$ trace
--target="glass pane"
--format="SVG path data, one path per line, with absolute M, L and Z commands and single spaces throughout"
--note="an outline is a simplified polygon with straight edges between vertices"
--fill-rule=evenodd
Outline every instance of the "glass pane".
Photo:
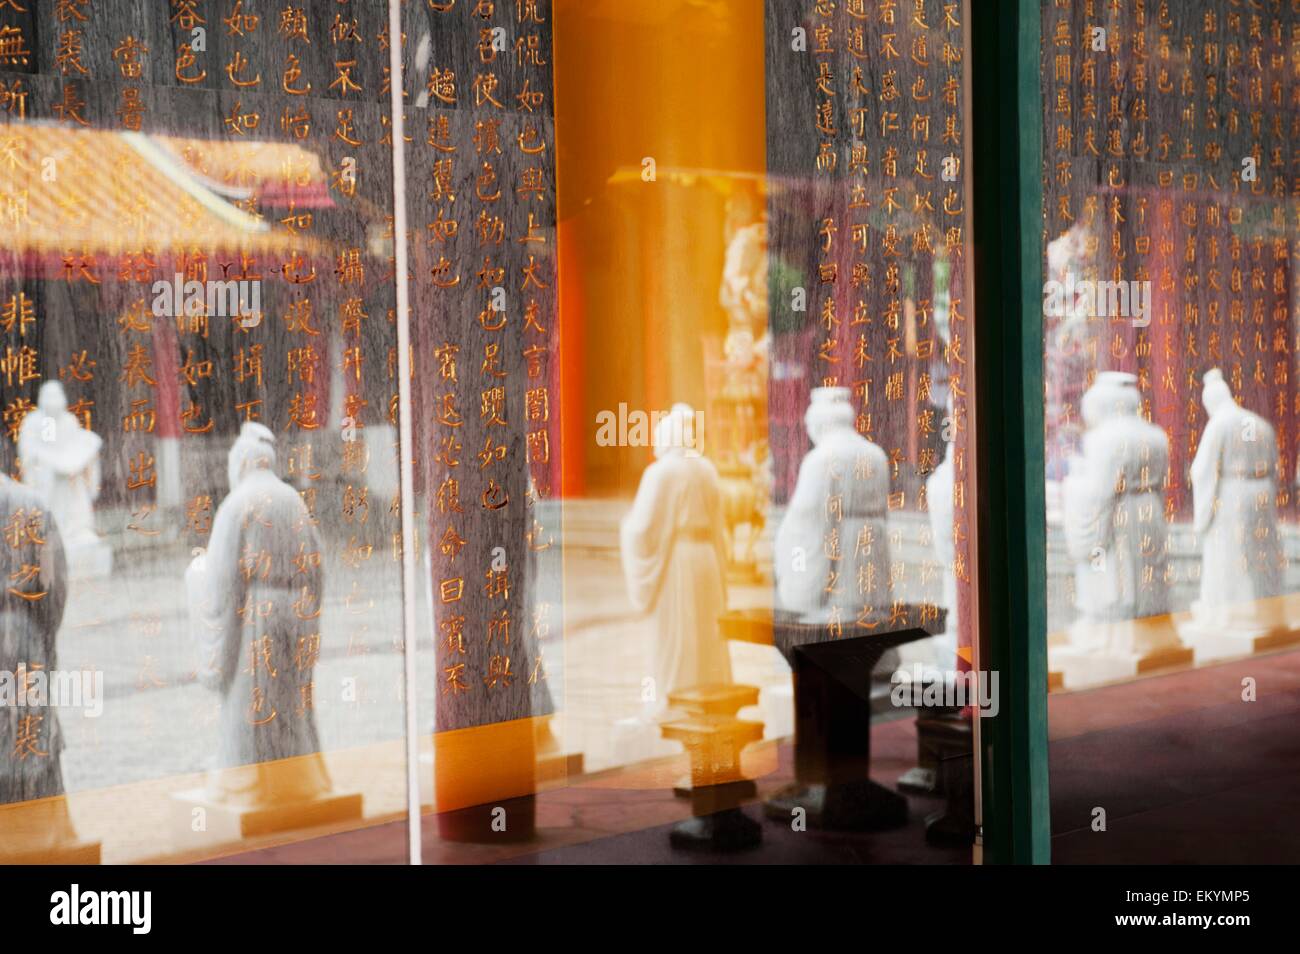
M 356 826 L 404 812 L 394 312 L 385 4 L 289 5 L 283 13 L 249 3 L 103 3 L 9 4 L 0 14 L 6 228 L 0 270 L 2 393 L 6 432 L 0 448 L 5 590 L 0 662 L 9 689 L 47 688 L 45 699 L 19 702 L 0 722 L 0 860 L 190 859 Z
M 970 292 L 967 287 L 963 6 L 955 3 L 559 2 L 407 5 L 408 168 L 419 495 L 426 615 L 420 667 L 425 796 L 424 861 L 656 861 L 758 846 L 768 859 L 968 860 L 973 802 L 969 690 L 972 520 L 967 516 Z M 797 751 L 793 666 L 802 666 L 806 720 Z M 813 732 L 820 717 L 834 718 L 835 738 Z M 915 700 L 893 675 L 915 676 Z M 809 425 L 827 444 L 813 451 Z
M 9 592 L 1 660 L 25 691 L 42 673 L 87 672 L 104 715 L 18 709 L 0 753 L 0 826 L 27 857 L 198 858 L 405 860 L 405 705 L 415 706 L 424 860 L 654 861 L 758 847 L 766 860 L 966 861 L 975 817 L 972 746 L 977 641 L 971 627 L 970 382 L 964 3 L 935 1 L 451 0 L 403 5 L 402 37 L 388 37 L 386 4 L 119 3 L 0 10 L 7 216 L 1 317 Z M 399 492 L 399 316 L 411 329 L 414 499 Z M 391 180 L 390 38 L 402 56 L 405 178 Z M 418 609 L 418 698 L 403 699 L 402 598 Z M 401 505 L 413 508 L 418 586 L 403 595 Z M 409 250 L 410 315 L 397 316 L 395 240 Z M 395 234 L 394 195 L 404 196 L 405 236 Z
M 1049 641 L 1053 858 L 1063 861 L 1188 861 L 1182 836 L 1212 825 L 1223 837 L 1198 847 L 1197 862 L 1275 861 L 1294 856 L 1294 839 L 1254 828 L 1261 799 L 1290 797 L 1276 784 L 1275 737 L 1262 731 L 1269 698 L 1294 679 L 1300 633 L 1294 553 L 1297 396 L 1294 375 L 1297 185 L 1293 152 L 1300 128 L 1300 8 L 1291 3 L 1054 1 L 1044 4 L 1042 21 L 1046 256 L 1044 265 Z M 1235 798 L 1251 790 L 1253 812 L 1237 812 Z M 1098 839 L 1099 824 L 1116 836 Z
M 516 840 L 534 832 L 536 785 L 567 778 L 555 718 L 563 698 L 560 473 L 561 388 L 557 299 L 556 174 L 550 3 L 411 4 L 404 10 L 409 94 L 406 197 L 409 221 L 418 521 L 426 541 L 419 554 L 426 610 L 422 617 L 419 722 L 423 736 L 420 769 L 424 799 L 440 813 L 428 822 L 425 861 L 453 860 L 441 842 Z

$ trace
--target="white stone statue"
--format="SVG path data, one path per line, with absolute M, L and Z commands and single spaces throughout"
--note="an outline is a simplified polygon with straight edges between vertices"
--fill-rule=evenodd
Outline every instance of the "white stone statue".
M 193 634 L 199 649 L 201 683 L 221 694 L 221 710 L 215 774 L 209 784 L 209 798 L 246 805 L 310 800 L 325 793 L 330 785 L 319 749 L 314 693 L 314 671 L 320 648 L 323 589 L 323 554 L 319 536 L 300 494 L 276 475 L 274 436 L 264 425 L 247 422 L 227 457 L 231 489 L 215 514 L 208 550 L 192 560 L 185 577 Z
M 1274 429 L 1264 418 L 1238 405 L 1219 369 L 1205 373 L 1202 399 L 1209 416 L 1191 467 L 1195 527 L 1203 547 L 1199 598 L 1193 605 L 1193 622 L 1188 631 L 1200 658 L 1216 658 L 1253 652 L 1255 640 L 1274 638 L 1286 631 L 1281 596 L 1283 592 L 1283 562 L 1276 505 L 1279 454 Z
M 768 264 L 766 223 L 759 221 L 738 229 L 729 243 L 725 256 L 723 278 L 719 295 L 719 302 L 728 315 L 728 330 L 724 345 L 724 352 L 731 363 L 744 367 L 766 367 L 768 348 L 767 320 L 768 314 Z
M 802 461 L 795 487 L 775 537 L 774 564 L 780 607 L 798 614 L 805 621 L 841 627 L 844 635 L 859 635 L 858 622 L 874 627 L 890 615 L 889 547 L 886 523 L 889 483 L 888 459 L 883 450 L 854 430 L 855 416 L 847 388 L 827 387 L 813 389 L 804 422 L 813 445 Z
M 37 407 L 24 418 L 18 444 L 23 482 L 44 500 L 60 529 L 67 557 L 69 579 L 108 576 L 112 565 L 112 549 L 96 532 L 93 505 L 100 491 L 100 454 L 102 439 L 96 434 L 83 428 L 76 416 L 67 409 L 67 400 L 62 385 L 56 381 L 46 381 L 40 388 Z
M 1061 491 L 1067 551 L 1075 567 L 1077 617 L 1068 635 L 1068 645 L 1050 648 L 1050 669 L 1063 673 L 1067 688 L 1126 678 L 1148 669 L 1190 662 L 1191 656 L 1180 644 L 1169 617 L 1169 586 L 1165 575 L 1168 531 L 1164 513 L 1164 492 L 1168 462 L 1168 439 L 1162 429 L 1140 417 L 1141 400 L 1134 375 L 1120 372 L 1101 372 L 1080 401 L 1085 430 L 1081 455 L 1073 458 Z
M 621 523 L 620 536 L 623 570 L 630 600 L 639 613 L 653 611 L 656 628 L 654 667 L 656 709 L 665 709 L 668 693 L 694 686 L 732 682 L 729 650 L 717 623 L 726 606 L 725 579 L 726 544 L 719 479 L 713 463 L 698 454 L 693 431 L 695 414 L 690 406 L 678 403 L 656 426 L 654 437 L 655 460 L 644 471 L 630 512 Z
M 947 610 L 944 630 L 930 639 L 898 648 L 906 664 L 912 645 L 927 651 L 931 658 L 922 662 L 939 670 L 955 670 L 957 666 L 956 652 L 960 627 L 956 579 L 954 571 L 955 551 L 955 530 L 953 441 L 945 443 L 945 457 L 925 483 L 932 541 L 941 567 L 942 583 L 941 605 Z M 953 413 L 949 401 L 949 414 Z

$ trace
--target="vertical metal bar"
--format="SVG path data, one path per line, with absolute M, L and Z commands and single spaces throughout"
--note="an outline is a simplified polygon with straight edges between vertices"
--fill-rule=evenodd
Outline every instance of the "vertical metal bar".
M 422 864 L 417 697 L 416 646 L 416 588 L 413 462 L 414 455 L 412 422 L 411 361 L 404 139 L 401 0 L 389 0 L 390 96 L 392 144 L 396 312 L 399 390 L 399 459 L 400 475 L 403 593 L 403 631 L 405 691 L 408 847 L 409 864 Z

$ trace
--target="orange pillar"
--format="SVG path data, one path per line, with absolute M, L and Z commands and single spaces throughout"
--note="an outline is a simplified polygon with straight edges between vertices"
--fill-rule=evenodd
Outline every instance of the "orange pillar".
M 561 349 L 564 353 L 561 396 L 566 494 L 631 492 L 649 456 L 648 450 L 615 452 L 594 445 L 595 415 L 625 402 L 633 409 L 664 409 L 679 399 L 704 408 L 703 361 L 705 335 L 721 340 L 726 320 L 718 301 L 724 258 L 728 205 L 737 192 L 757 198 L 765 165 L 764 36 L 762 0 L 617 0 L 555 0 L 555 50 L 557 183 L 560 242 Z M 654 160 L 654 181 L 645 181 L 646 160 Z

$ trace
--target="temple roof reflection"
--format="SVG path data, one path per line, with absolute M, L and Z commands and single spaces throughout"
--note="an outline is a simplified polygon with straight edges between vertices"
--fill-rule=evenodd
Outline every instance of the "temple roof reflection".
M 2 244 L 24 257 L 24 272 L 59 272 L 64 254 L 88 255 L 201 248 L 212 254 L 314 252 L 321 242 L 286 229 L 275 229 L 259 212 L 264 207 L 297 208 L 333 207 L 319 156 L 294 144 L 259 142 L 225 142 L 73 128 L 41 123 L 10 125 L 0 137 L 0 208 L 9 225 Z

